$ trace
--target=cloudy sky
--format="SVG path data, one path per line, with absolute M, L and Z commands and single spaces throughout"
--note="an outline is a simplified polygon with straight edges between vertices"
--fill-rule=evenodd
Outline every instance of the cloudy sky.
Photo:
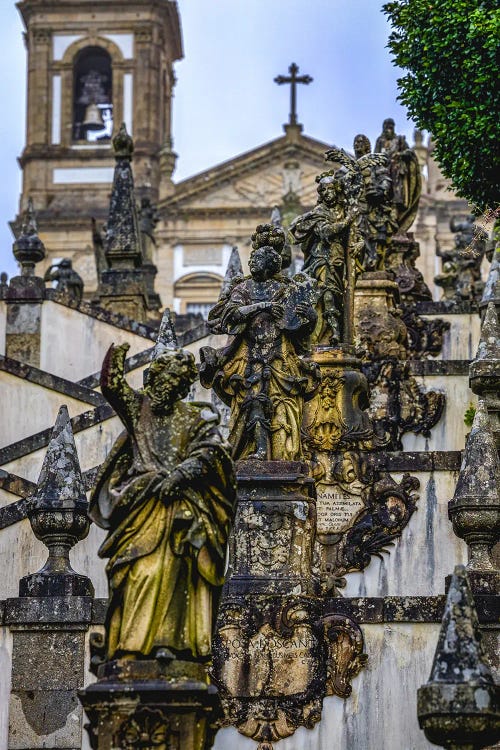
M 380 132 L 382 120 L 391 115 L 396 121 L 397 131 L 411 137 L 414 127 L 407 121 L 405 111 L 396 101 L 398 71 L 393 67 L 386 47 L 389 28 L 378 0 L 206 0 L 178 0 L 183 32 L 185 59 L 176 65 L 177 83 L 175 95 L 173 129 L 174 147 L 179 156 L 175 179 L 184 178 L 279 136 L 289 114 L 289 86 L 278 86 L 272 81 L 277 74 L 287 74 L 290 63 L 296 62 L 302 74 L 309 74 L 315 80 L 308 86 L 299 86 L 298 113 L 306 135 L 350 149 L 355 133 L 364 132 L 374 141 Z M 16 159 L 23 149 L 25 129 L 25 54 L 22 38 L 22 24 L 13 0 L 0 0 L 0 29 L 2 61 L 0 139 L 2 178 L 0 182 L 0 269 L 15 273 L 15 265 L 11 260 L 12 237 L 7 223 L 16 214 L 20 185 L 20 175 Z

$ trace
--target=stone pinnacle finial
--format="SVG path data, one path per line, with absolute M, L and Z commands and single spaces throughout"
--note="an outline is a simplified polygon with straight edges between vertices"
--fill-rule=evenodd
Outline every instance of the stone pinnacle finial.
M 163 313 L 156 344 L 151 357 L 151 362 L 163 354 L 170 351 L 174 351 L 178 349 L 178 342 L 172 320 L 170 309 L 166 308 Z
M 87 503 L 81 470 L 67 406 L 63 405 L 59 410 L 38 480 L 34 501 L 37 506 L 64 508 L 72 508 L 81 503 L 85 508 Z
M 481 748 L 494 744 L 500 736 L 500 688 L 495 685 L 483 651 L 477 615 L 465 568 L 457 565 L 452 576 L 429 682 L 418 690 L 418 706 L 417 711 L 420 725 L 430 742 L 448 748 Z
M 38 235 L 38 230 L 32 198 L 30 197 L 27 204 L 27 208 L 23 216 L 20 234 L 16 239 L 13 245 L 13 253 L 16 259 L 21 265 L 21 276 L 33 276 L 35 264 L 44 259 L 45 255 L 45 247 Z
M 106 233 L 105 249 L 106 253 L 106 260 L 110 269 L 130 269 L 142 266 L 142 245 L 138 217 L 131 163 L 133 148 L 133 141 L 127 132 L 124 123 L 113 140 L 113 145 L 116 161 Z
M 483 401 L 479 401 L 471 431 L 465 449 L 461 468 L 453 499 L 449 502 L 449 514 L 455 534 L 466 541 L 470 549 L 470 560 L 468 566 L 475 589 L 490 593 L 489 588 L 499 583 L 500 577 L 491 560 L 490 549 L 497 540 L 500 529 L 500 462 L 494 436 L 486 407 Z
M 225 296 L 229 291 L 232 283 L 234 279 L 240 276 L 243 277 L 243 269 L 238 248 L 233 245 L 221 289 L 220 296 L 221 297 Z
M 22 578 L 20 582 L 20 596 L 92 596 L 94 592 L 92 584 L 88 577 L 74 573 L 69 560 L 69 552 L 72 547 L 87 536 L 90 524 L 87 515 L 87 503 L 81 470 L 67 407 L 63 405 L 60 409 L 52 433 L 39 477 L 37 487 L 28 515 L 35 536 L 45 544 L 49 551 L 48 559 L 40 571 Z
M 484 360 L 500 360 L 500 330 L 498 314 L 494 302 L 490 301 L 487 306 L 486 313 L 481 328 L 481 334 L 475 361 Z
M 278 206 L 276 205 L 275 205 L 272 210 L 270 219 L 270 223 L 277 227 L 282 227 L 282 219 L 281 212 Z
M 128 134 L 125 123 L 122 123 L 118 132 L 114 137 L 112 142 L 114 154 L 116 159 L 127 159 L 131 161 L 134 150 L 134 143 L 132 137 Z
M 480 304 L 480 308 L 486 307 L 490 302 L 494 302 L 496 305 L 500 305 L 500 247 L 497 247 L 494 252 L 485 286 Z

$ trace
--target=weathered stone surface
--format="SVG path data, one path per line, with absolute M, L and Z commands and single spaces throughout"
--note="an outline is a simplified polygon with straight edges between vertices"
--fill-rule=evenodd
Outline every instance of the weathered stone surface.
M 483 593 L 500 593 L 500 573 L 493 563 L 490 552 L 493 545 L 498 541 L 500 532 L 500 462 L 495 437 L 492 430 L 484 401 L 479 401 L 471 431 L 465 449 L 463 461 L 453 499 L 449 502 L 449 514 L 455 533 L 466 541 L 470 550 L 470 558 L 467 569 L 471 574 L 474 591 L 479 586 Z
M 494 744 L 500 737 L 500 686 L 495 686 L 483 649 L 477 616 L 465 568 L 457 565 L 450 584 L 441 629 L 429 680 L 427 684 L 419 689 L 417 710 L 420 724 L 430 741 L 444 747 L 468 747 L 481 748 Z

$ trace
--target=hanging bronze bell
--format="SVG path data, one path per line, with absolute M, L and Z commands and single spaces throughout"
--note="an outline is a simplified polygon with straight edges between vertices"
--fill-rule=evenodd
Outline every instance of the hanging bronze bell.
M 99 130 L 104 127 L 104 123 L 101 112 L 95 101 L 86 107 L 84 120 L 83 123 L 83 127 L 88 130 Z

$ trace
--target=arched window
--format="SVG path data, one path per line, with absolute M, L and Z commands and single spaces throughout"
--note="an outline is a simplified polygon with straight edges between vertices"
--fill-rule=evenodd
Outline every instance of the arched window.
M 73 124 L 73 141 L 99 142 L 109 140 L 113 131 L 112 74 L 111 58 L 107 51 L 100 47 L 92 46 L 83 49 L 77 56 L 74 67 Z
M 219 275 L 207 273 L 198 273 L 196 274 L 190 274 L 179 279 L 174 286 L 174 296 L 178 303 L 178 311 L 182 314 L 191 313 L 200 314 L 206 319 L 210 310 L 217 301 L 220 293 L 223 280 Z

